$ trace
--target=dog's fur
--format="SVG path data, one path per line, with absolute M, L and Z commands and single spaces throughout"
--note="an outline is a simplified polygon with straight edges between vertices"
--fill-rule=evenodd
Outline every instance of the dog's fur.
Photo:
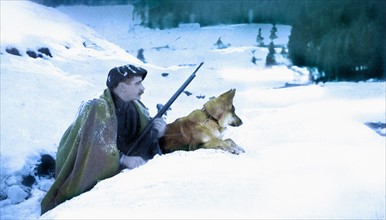
M 236 115 L 233 101 L 236 90 L 232 89 L 216 97 L 208 101 L 201 110 L 195 110 L 188 115 L 184 117 L 176 119 L 173 123 L 167 124 L 166 132 L 160 140 L 161 149 L 164 153 L 168 153 L 179 150 L 184 150 L 188 151 L 202 148 L 221 149 L 236 154 L 244 152 L 244 150 L 236 144 L 233 140 L 229 139 L 223 140 L 222 137 L 223 133 L 228 125 L 235 127 L 242 125 L 242 120 Z

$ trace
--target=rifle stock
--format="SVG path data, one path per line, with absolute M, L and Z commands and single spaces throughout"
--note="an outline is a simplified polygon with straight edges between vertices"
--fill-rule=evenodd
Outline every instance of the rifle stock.
M 173 103 L 184 90 L 196 76 L 196 73 L 204 63 L 205 62 L 201 62 L 199 65 L 186 81 L 185 81 L 168 101 L 149 122 L 142 132 L 131 147 L 129 149 L 126 153 L 126 155 L 128 155 L 139 147 L 139 144 L 141 141 L 146 135 L 150 130 L 155 119 L 158 118 L 162 117 L 164 113 L 168 110 Z

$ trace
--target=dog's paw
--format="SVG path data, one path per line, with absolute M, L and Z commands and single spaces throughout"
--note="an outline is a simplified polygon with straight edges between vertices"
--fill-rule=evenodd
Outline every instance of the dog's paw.
M 211 149 L 220 149 L 236 155 L 240 154 L 245 152 L 243 148 L 239 146 L 231 139 L 222 140 L 220 139 L 212 139 L 212 140 L 202 145 L 200 145 L 200 148 Z
M 245 153 L 245 151 L 242 147 L 238 146 L 233 146 L 227 150 L 231 153 L 238 155 L 242 153 Z
M 226 142 L 228 146 L 225 150 L 229 152 L 237 155 L 241 153 L 245 153 L 245 150 L 234 142 L 232 139 L 226 139 L 225 142 Z

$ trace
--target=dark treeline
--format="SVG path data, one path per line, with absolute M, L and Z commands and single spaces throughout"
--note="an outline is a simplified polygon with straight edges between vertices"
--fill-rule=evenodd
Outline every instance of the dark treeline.
M 34 2 L 48 6 L 53 7 L 55 7 L 63 5 L 67 6 L 72 5 L 87 5 L 91 6 L 108 5 L 124 5 L 129 3 L 133 1 L 134 0 L 31 0 Z
M 386 64 L 385 31 L 385 15 L 384 10 L 386 1 L 382 0 L 343 0 L 317 1 L 304 1 L 299 4 L 299 13 L 291 21 L 292 29 L 288 45 L 290 59 L 296 65 L 300 66 L 317 67 L 319 74 L 315 75 L 314 80 L 341 81 L 343 80 L 354 81 L 358 81 L 372 78 L 385 79 Z
M 180 23 L 198 23 L 203 26 L 222 24 L 255 23 L 288 23 L 291 19 L 291 14 L 287 12 L 293 5 L 295 1 L 271 0 L 192 0 L 188 1 L 178 0 L 163 0 L 159 1 L 145 0 L 139 0 L 134 3 L 135 11 L 142 19 L 142 24 L 151 28 L 159 28 L 161 29 L 175 27 Z
M 222 24 L 255 23 L 271 23 L 292 25 L 292 30 L 288 45 L 289 57 L 294 65 L 308 67 L 312 69 L 316 69 L 313 80 L 342 81 L 340 80 L 358 81 L 372 78 L 385 79 L 386 74 L 385 21 L 385 14 L 383 10 L 386 6 L 386 0 L 184 0 L 61 0 L 34 0 L 47 5 L 52 6 L 77 4 L 94 5 L 117 4 L 134 4 L 134 13 L 140 17 L 143 25 L 152 28 L 166 29 L 176 27 L 181 23 L 198 23 L 202 26 Z

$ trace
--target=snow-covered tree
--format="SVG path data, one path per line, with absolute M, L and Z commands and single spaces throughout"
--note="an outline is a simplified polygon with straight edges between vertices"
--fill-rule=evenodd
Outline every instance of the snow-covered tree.
M 259 28 L 257 38 L 256 36 L 256 41 L 258 46 L 264 46 L 264 37 L 262 37 L 261 30 L 261 28 Z

